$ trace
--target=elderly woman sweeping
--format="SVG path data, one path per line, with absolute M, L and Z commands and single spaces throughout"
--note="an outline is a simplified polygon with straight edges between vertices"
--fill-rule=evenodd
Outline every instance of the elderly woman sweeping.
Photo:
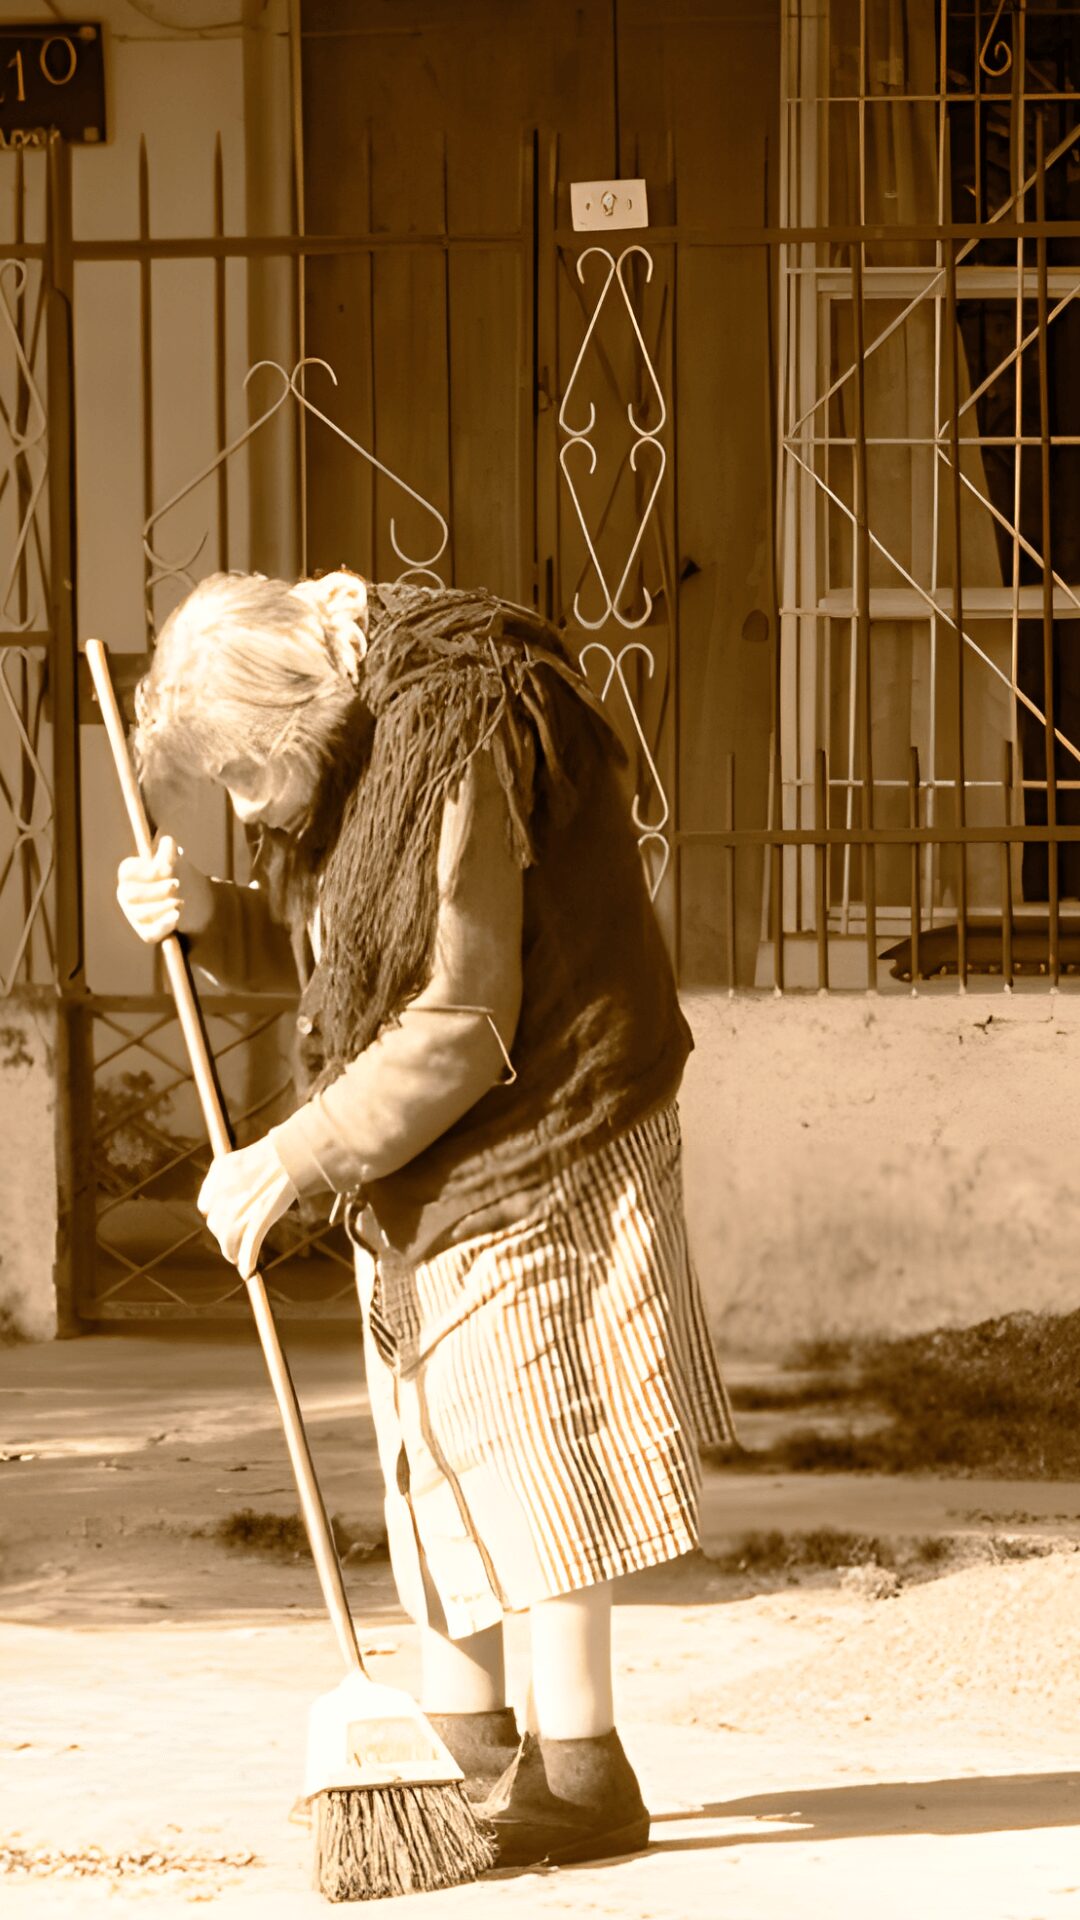
M 686 1245 L 676 1095 L 691 1042 L 645 882 L 619 778 L 620 744 L 547 623 L 486 593 L 368 584 L 345 571 L 296 584 L 224 574 L 205 580 L 166 622 L 137 697 L 137 750 L 146 780 L 196 774 L 228 789 L 238 818 L 259 828 L 252 886 L 207 878 L 165 837 L 154 858 L 123 861 L 117 896 L 145 941 L 183 933 L 194 961 L 219 983 L 269 989 L 298 981 L 302 1104 L 262 1139 L 214 1163 L 198 1202 L 228 1259 L 249 1274 L 267 1230 L 299 1196 L 337 1198 L 357 1250 L 369 1388 L 384 1476 L 390 1552 L 402 1603 L 422 1629 L 423 1704 L 494 1823 L 501 1864 L 584 1861 L 643 1848 L 650 1820 L 614 1723 L 610 1621 L 615 1582 L 695 1547 L 701 1444 L 731 1439 L 730 1414 Z M 530 1612 L 531 1682 L 524 1734 L 506 1700 L 502 1620 L 519 1609 Z

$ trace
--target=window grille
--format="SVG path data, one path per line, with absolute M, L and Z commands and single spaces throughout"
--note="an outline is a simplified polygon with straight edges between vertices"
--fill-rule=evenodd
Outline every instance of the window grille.
M 1080 967 L 1080 496 L 1080 7 L 1039 0 L 993 6 L 968 0 L 806 0 L 786 17 L 782 77 L 778 539 L 781 642 L 777 758 L 771 827 L 781 829 L 770 872 L 771 943 L 763 946 L 758 978 L 792 985 L 863 984 L 938 975 L 1058 978 Z

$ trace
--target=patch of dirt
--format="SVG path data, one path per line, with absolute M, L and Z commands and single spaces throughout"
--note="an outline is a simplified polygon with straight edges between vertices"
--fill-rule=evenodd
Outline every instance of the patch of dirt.
M 751 1590 L 770 1591 L 781 1585 L 801 1584 L 801 1576 L 831 1573 L 843 1576 L 865 1568 L 894 1576 L 882 1592 L 891 1594 L 906 1586 L 976 1565 L 1007 1563 L 1078 1551 L 1077 1543 L 1044 1535 L 983 1534 L 935 1534 L 912 1537 L 880 1537 L 826 1526 L 805 1532 L 788 1532 L 778 1529 L 749 1531 L 722 1552 L 709 1557 L 709 1564 L 721 1574 L 750 1581 Z
M 280 1560 L 295 1561 L 312 1557 L 307 1535 L 300 1515 L 257 1511 L 249 1507 L 225 1514 L 211 1526 L 192 1529 L 194 1537 L 211 1538 L 226 1549 L 262 1554 Z M 385 1530 L 356 1529 L 345 1522 L 339 1514 L 332 1514 L 330 1523 L 337 1551 L 342 1560 L 360 1564 L 373 1560 L 389 1560 L 389 1549 Z
M 856 1401 L 861 1397 L 861 1385 L 858 1372 L 834 1375 L 810 1376 L 810 1380 L 792 1384 L 771 1382 L 764 1384 L 749 1382 L 734 1385 L 730 1392 L 731 1403 L 737 1413 L 806 1411 L 812 1407 L 833 1407 Z
M 765 1447 L 712 1457 L 721 1469 L 805 1472 L 943 1473 L 1017 1479 L 1074 1479 L 1080 1476 L 1080 1425 L 1075 1417 L 1080 1370 L 1080 1311 L 1067 1315 L 1020 1313 L 998 1317 L 967 1329 L 949 1329 L 899 1340 L 802 1350 L 794 1359 L 801 1369 L 820 1367 L 824 1375 L 785 1399 L 773 1392 L 773 1405 L 806 1417 Z M 817 1407 L 830 1409 L 827 1423 L 812 1419 Z M 847 1409 L 847 1425 L 836 1426 L 837 1406 Z M 865 1424 L 869 1411 L 880 1415 L 880 1424 Z
M 201 1854 L 188 1852 L 148 1851 L 112 1853 L 95 1846 L 76 1851 L 0 1846 L 0 1875 L 35 1879 L 50 1878 L 77 1879 L 96 1878 L 108 1881 L 156 1878 L 174 1874 L 203 1876 L 219 1874 L 222 1869 L 250 1869 L 261 1864 L 253 1852 Z

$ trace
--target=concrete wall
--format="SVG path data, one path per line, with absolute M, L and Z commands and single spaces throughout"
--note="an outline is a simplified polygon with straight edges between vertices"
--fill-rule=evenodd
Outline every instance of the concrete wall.
M 712 1319 L 726 1351 L 781 1355 L 805 1340 L 963 1324 L 1022 1308 L 1068 1311 L 1080 1306 L 1080 1181 L 1077 1177 L 1077 1050 L 1080 1045 L 1080 998 L 1043 992 L 1016 995 L 862 996 L 690 995 L 685 1003 L 697 1040 L 683 1091 L 687 1197 L 692 1239 Z M 0 1327 L 47 1339 L 56 1331 L 52 1283 L 56 1225 L 52 1009 L 42 996 L 16 995 L 0 1007 Z
M 54 1338 L 56 1330 L 54 1275 L 57 1223 L 57 1186 L 55 1144 L 55 1006 L 50 996 L 21 991 L 0 1001 L 0 1341 L 16 1337 L 39 1340 Z
M 1080 1042 L 1080 1001 L 1070 994 L 955 994 L 944 996 L 689 996 L 685 1005 L 697 1039 L 684 1090 L 688 1206 L 693 1243 L 714 1322 L 727 1349 L 778 1353 L 808 1339 L 966 1324 L 1017 1309 L 1071 1310 L 1080 1307 L 1080 1180 L 1077 1176 L 1077 1053 Z

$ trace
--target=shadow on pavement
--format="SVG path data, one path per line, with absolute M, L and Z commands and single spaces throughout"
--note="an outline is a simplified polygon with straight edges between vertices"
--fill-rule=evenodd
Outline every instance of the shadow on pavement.
M 823 1789 L 780 1791 L 654 1816 L 651 1851 L 686 1851 L 703 1848 L 923 1834 L 960 1835 L 1080 1826 L 1080 1773 L 1048 1774 L 1039 1773 L 912 1782 L 863 1783 Z M 665 1825 L 694 1824 L 702 1820 L 730 1823 L 730 1831 L 668 1839 L 662 1834 Z

